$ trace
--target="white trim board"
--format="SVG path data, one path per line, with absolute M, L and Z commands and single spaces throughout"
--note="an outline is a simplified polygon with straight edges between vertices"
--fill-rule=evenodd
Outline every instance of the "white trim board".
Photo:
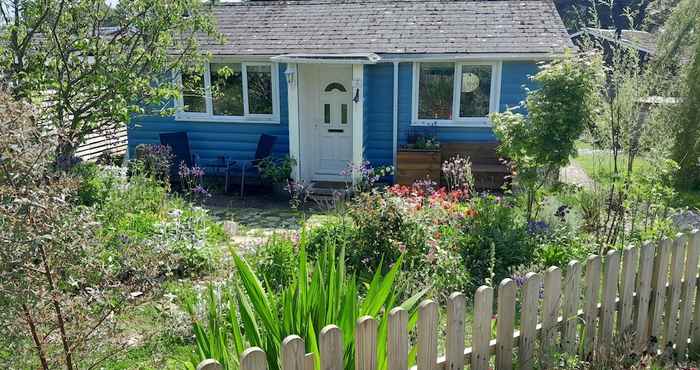
M 419 84 L 419 73 L 420 63 L 413 63 L 412 68 L 412 101 L 411 126 L 459 127 L 481 127 L 488 128 L 492 126 L 488 116 L 482 117 L 459 117 L 460 99 L 459 88 L 461 85 L 461 71 L 463 65 L 489 65 L 492 67 L 491 80 L 491 86 L 489 106 L 489 113 L 494 113 L 499 111 L 500 105 L 501 85 L 502 79 L 502 61 L 473 61 L 469 62 L 455 62 L 453 88 L 452 116 L 458 118 L 448 119 L 418 119 Z M 439 62 L 452 63 L 454 61 L 443 61 Z
M 298 90 L 299 82 L 298 75 L 299 77 L 298 69 L 296 64 L 287 64 L 286 71 L 290 72 L 294 75 L 293 83 L 289 84 L 286 80 L 284 83 L 287 83 L 288 115 L 289 145 L 290 157 L 296 160 L 293 167 L 291 176 L 295 181 L 299 181 L 300 177 L 300 167 L 301 163 L 300 150 L 300 145 L 299 107 Z
M 353 133 L 352 137 L 353 143 L 353 161 L 356 165 L 360 165 L 363 161 L 364 152 L 363 128 L 364 120 L 363 116 L 364 110 L 364 89 L 363 85 L 364 73 L 364 66 L 361 64 L 354 64 L 352 70 L 353 98 L 356 94 L 359 100 L 353 103 Z M 353 173 L 353 182 L 358 180 L 359 173 Z

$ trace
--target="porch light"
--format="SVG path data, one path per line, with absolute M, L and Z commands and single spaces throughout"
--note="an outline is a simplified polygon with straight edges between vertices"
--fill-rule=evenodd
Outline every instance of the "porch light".
M 295 79 L 296 71 L 292 69 L 288 68 L 287 68 L 284 73 L 286 77 L 288 85 L 291 86 L 293 86 L 295 82 Z

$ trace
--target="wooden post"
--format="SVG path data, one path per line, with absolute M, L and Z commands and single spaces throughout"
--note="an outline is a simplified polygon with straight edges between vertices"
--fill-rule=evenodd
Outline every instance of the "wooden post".
M 637 309 L 635 313 L 637 351 L 644 350 L 648 343 L 648 338 L 647 334 L 649 329 L 648 321 L 651 295 L 651 290 L 655 251 L 655 247 L 652 243 L 646 242 L 641 249 L 639 272 L 637 282 L 637 294 L 636 299 L 637 305 Z
M 343 358 L 344 354 L 344 346 L 342 333 L 338 327 L 334 325 L 328 325 L 321 330 L 319 338 L 320 366 L 321 370 L 342 370 L 344 366 Z
M 637 263 L 639 255 L 639 250 L 635 247 L 628 247 L 623 250 L 622 275 L 620 290 L 620 309 L 617 322 L 618 332 L 625 337 L 631 335 L 634 329 L 633 324 L 634 293 L 635 287 L 635 280 L 637 269 Z
M 221 365 L 218 361 L 211 359 L 206 359 L 198 364 L 196 370 L 221 370 L 223 369 Z
M 251 347 L 246 350 L 241 354 L 240 363 L 240 370 L 267 370 L 267 362 L 265 354 L 263 350 L 258 347 Z
M 542 311 L 542 338 L 543 368 L 553 368 L 555 360 L 553 356 L 557 353 L 556 343 L 561 294 L 561 280 L 562 275 L 561 270 L 557 267 L 551 267 L 545 272 L 544 285 L 544 295 Z
M 296 335 L 290 335 L 285 338 L 282 343 L 281 356 L 281 370 L 305 370 L 305 345 L 303 339 Z
M 437 333 L 438 317 L 437 304 L 431 300 L 425 300 L 419 306 L 419 317 L 417 327 L 417 344 L 418 348 L 417 359 L 417 370 L 436 370 L 437 354 Z
M 388 361 L 388 370 L 406 370 L 408 367 L 408 355 L 409 349 L 407 325 L 408 321 L 408 312 L 402 308 L 398 307 L 391 310 L 389 314 L 388 325 L 387 353 Z
M 503 370 L 511 370 L 513 366 L 513 339 L 515 316 L 516 294 L 515 283 L 510 279 L 503 279 L 499 285 L 497 303 L 497 336 L 496 359 L 496 369 Z
M 447 304 L 447 327 L 446 350 L 447 370 L 463 370 L 465 361 L 464 360 L 465 339 L 464 330 L 465 308 L 465 298 L 462 293 L 456 292 L 450 295 Z
M 370 316 L 364 316 L 358 319 L 355 332 L 355 370 L 376 370 L 377 366 L 376 352 L 377 332 L 377 321 Z
M 490 356 L 489 347 L 491 336 L 491 326 L 493 303 L 493 288 L 486 286 L 481 286 L 476 290 L 474 307 L 475 307 L 473 335 L 472 336 L 472 352 L 470 369 L 477 370 L 488 370 Z
M 577 346 L 577 333 L 578 313 L 581 291 L 581 264 L 577 261 L 571 261 L 568 265 L 565 279 L 563 292 L 564 292 L 562 315 L 564 320 L 563 325 L 561 342 L 563 350 L 570 354 L 575 354 Z
M 601 307 L 599 332 L 597 349 L 599 354 L 598 358 L 604 359 L 608 356 L 612 341 L 614 326 L 616 298 L 617 294 L 619 276 L 620 260 L 620 253 L 616 250 L 610 250 L 606 255 L 604 262 L 605 270 L 603 281 L 603 293 Z
M 673 346 L 676 338 L 676 333 L 679 307 L 681 292 L 682 277 L 684 273 L 684 265 L 686 257 L 686 248 L 687 240 L 684 234 L 678 234 L 673 242 L 671 262 L 671 266 L 669 287 L 668 298 L 666 302 L 665 313 L 665 328 L 663 336 L 663 342 L 664 348 L 668 346 Z
M 650 305 L 649 330 L 647 337 L 649 339 L 648 346 L 648 350 L 652 352 L 658 350 L 657 343 L 660 338 L 662 327 L 662 318 L 666 296 L 666 287 L 668 276 L 668 272 L 670 249 L 670 242 L 667 238 L 660 242 L 655 258 L 652 279 L 652 292 Z
M 682 305 L 680 315 L 679 327 L 676 341 L 677 345 L 677 350 L 682 356 L 685 352 L 690 334 L 690 326 L 694 304 L 697 304 L 695 295 L 697 282 L 696 277 L 698 269 L 698 261 L 700 257 L 700 231 L 696 229 L 691 232 L 688 244 L 688 250 L 684 278 L 684 282 L 682 294 Z
M 538 308 L 539 295 L 542 284 L 542 279 L 540 275 L 533 273 L 526 274 L 526 281 L 523 288 L 524 292 L 521 310 L 521 325 L 518 356 L 519 369 L 526 370 L 530 370 L 534 368 L 535 357 L 534 356 L 535 342 L 537 334 Z
M 585 361 L 592 360 L 592 355 L 595 348 L 596 338 L 596 329 L 598 313 L 598 307 L 600 287 L 601 269 L 601 261 L 600 256 L 594 255 L 587 259 L 585 280 L 586 286 L 585 290 L 584 313 L 584 343 L 581 355 Z

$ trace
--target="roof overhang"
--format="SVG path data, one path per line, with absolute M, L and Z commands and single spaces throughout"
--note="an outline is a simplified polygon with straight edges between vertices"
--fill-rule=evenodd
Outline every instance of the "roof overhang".
M 276 56 L 270 58 L 272 61 L 284 63 L 319 64 L 375 64 L 383 58 L 373 53 L 354 53 L 352 54 L 288 54 Z

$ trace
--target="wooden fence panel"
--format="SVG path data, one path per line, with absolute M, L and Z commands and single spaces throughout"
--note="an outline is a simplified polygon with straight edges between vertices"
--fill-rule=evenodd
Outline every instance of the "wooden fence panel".
M 343 369 L 344 365 L 343 357 L 344 355 L 344 346 L 342 333 L 338 327 L 334 325 L 328 325 L 322 329 L 319 338 L 320 364 L 321 370 L 334 370 Z
M 398 307 L 391 310 L 389 314 L 388 325 L 387 348 L 388 366 L 388 370 L 404 370 L 408 368 L 408 356 L 409 348 L 407 327 L 408 323 L 408 312 L 402 308 Z
M 526 274 L 526 281 L 523 287 L 523 298 L 521 304 L 521 324 L 518 357 L 519 369 L 528 370 L 534 368 L 535 354 L 535 343 L 537 335 L 538 307 L 539 296 L 542 283 L 542 279 L 540 275 L 533 273 Z
M 543 356 L 544 369 L 553 367 L 555 361 L 554 356 L 557 351 L 557 345 L 556 341 L 557 337 L 558 323 L 561 295 L 561 286 L 562 274 L 560 269 L 556 267 L 551 267 L 545 272 L 544 283 L 544 295 L 542 311 L 542 342 L 541 349 Z
M 652 277 L 652 292 L 650 305 L 649 330 L 647 334 L 649 350 L 654 352 L 657 348 L 655 342 L 660 338 L 662 327 L 662 318 L 666 293 L 666 287 L 668 276 L 668 272 L 670 249 L 670 241 L 665 239 L 660 242 L 656 252 Z
M 431 300 L 425 300 L 419 306 L 419 317 L 417 327 L 417 344 L 418 348 L 417 359 L 417 370 L 436 370 L 437 354 L 437 337 L 438 315 L 437 304 Z
M 636 330 L 635 331 L 637 339 L 637 350 L 640 351 L 646 347 L 648 342 L 648 322 L 651 294 L 651 289 L 654 264 L 655 246 L 651 243 L 645 243 L 640 252 L 640 260 L 636 291 L 637 293 L 636 297 L 637 309 L 635 313 Z
M 281 366 L 282 370 L 305 370 L 305 345 L 303 339 L 296 335 L 290 335 L 283 340 L 281 354 Z
M 622 278 L 620 288 L 620 309 L 618 313 L 618 317 L 617 324 L 618 332 L 627 335 L 632 334 L 635 328 L 632 327 L 633 319 L 635 280 L 639 255 L 639 250 L 635 247 L 628 247 L 623 250 L 622 261 Z
M 600 287 L 601 265 L 601 261 L 600 256 L 595 255 L 589 257 L 587 261 L 585 281 L 586 285 L 585 293 L 584 314 L 584 341 L 581 354 L 582 358 L 586 360 L 590 359 L 594 350 L 596 341 L 596 328 L 598 313 L 598 307 Z
M 386 364 L 388 370 L 463 370 L 467 362 L 472 370 L 489 370 L 491 354 L 495 352 L 495 369 L 512 370 L 514 347 L 518 346 L 517 369 L 552 368 L 557 365 L 552 355 L 559 347 L 557 342 L 561 337 L 561 349 L 572 354 L 581 343 L 581 355 L 588 361 L 594 356 L 606 361 L 615 340 L 627 341 L 630 333 L 637 332 L 639 338 L 632 344 L 640 349 L 658 349 L 653 338 L 673 343 L 677 352 L 683 357 L 690 337 L 690 353 L 700 353 L 700 308 L 697 304 L 700 287 L 698 283 L 698 264 L 700 260 L 700 231 L 694 230 L 689 237 L 682 235 L 672 241 L 663 239 L 656 247 L 648 242 L 641 248 L 629 247 L 622 251 L 610 250 L 603 261 L 599 256 L 589 256 L 585 269 L 585 291 L 581 305 L 581 264 L 575 261 L 569 263 L 564 281 L 560 268 L 551 267 L 542 275 L 531 273 L 526 274 L 520 302 L 520 331 L 515 330 L 516 309 L 518 305 L 516 283 L 510 279 L 504 279 L 498 287 L 497 324 L 496 339 L 491 339 L 494 290 L 487 286 L 479 287 L 474 297 L 474 321 L 472 335 L 472 348 L 464 348 L 464 337 L 466 302 L 463 293 L 454 293 L 448 298 L 444 356 L 438 357 L 439 310 L 435 302 L 427 300 L 419 304 L 415 353 L 417 365 L 409 369 L 409 314 L 404 308 L 394 308 L 389 313 L 386 329 Z M 338 327 L 330 325 L 321 330 L 318 340 L 319 353 L 306 353 L 303 339 L 295 335 L 286 337 L 280 347 L 280 370 L 343 370 L 345 353 L 344 338 Z M 356 370 L 378 370 L 377 352 L 378 321 L 365 315 L 357 321 L 354 340 Z M 267 356 L 260 348 L 254 347 L 243 352 L 239 360 L 240 370 L 268 370 Z M 223 366 L 211 359 L 199 363 L 197 370 L 220 370 Z M 582 336 L 577 340 L 578 319 L 583 319 Z
M 700 257 L 700 230 L 692 230 L 687 247 L 687 257 L 684 278 L 683 289 L 681 295 L 681 301 L 680 316 L 677 336 L 675 341 L 677 350 L 681 355 L 685 354 L 690 334 L 690 329 L 692 309 L 696 299 L 695 294 L 697 281 L 696 276 L 698 272 L 698 261 Z
M 474 316 L 474 324 L 472 340 L 472 345 L 471 364 L 470 369 L 475 370 L 488 370 L 490 356 L 489 345 L 491 337 L 491 324 L 493 304 L 493 288 L 486 286 L 482 286 L 477 289 L 475 296 L 474 307 L 475 311 Z
M 572 261 L 568 264 L 567 268 L 563 291 L 564 292 L 562 313 L 563 319 L 562 335 L 561 340 L 562 349 L 569 354 L 576 354 L 578 316 L 579 304 L 581 297 L 581 264 L 577 261 Z
M 663 342 L 664 346 L 669 343 L 672 345 L 676 338 L 676 332 L 678 316 L 679 302 L 681 294 L 681 289 L 682 277 L 684 273 L 684 266 L 686 255 L 686 237 L 681 234 L 676 237 L 672 247 L 671 268 L 669 286 L 666 303 L 665 314 L 665 326 L 663 334 Z
M 356 326 L 355 345 L 355 370 L 376 370 L 377 366 L 377 350 L 376 346 L 377 342 L 377 330 L 378 326 L 377 321 L 370 316 L 362 316 L 358 321 Z
M 499 284 L 497 303 L 497 336 L 496 359 L 496 368 L 500 370 L 510 370 L 513 366 L 513 338 L 515 318 L 516 294 L 516 290 L 515 283 L 510 279 L 505 279 Z
M 446 350 L 447 370 L 460 370 L 464 368 L 465 330 L 464 331 L 465 309 L 466 303 L 464 294 L 456 292 L 450 295 L 447 304 L 447 327 Z
M 266 356 L 263 350 L 258 347 L 252 347 L 242 352 L 240 360 L 240 370 L 267 370 L 267 363 Z

